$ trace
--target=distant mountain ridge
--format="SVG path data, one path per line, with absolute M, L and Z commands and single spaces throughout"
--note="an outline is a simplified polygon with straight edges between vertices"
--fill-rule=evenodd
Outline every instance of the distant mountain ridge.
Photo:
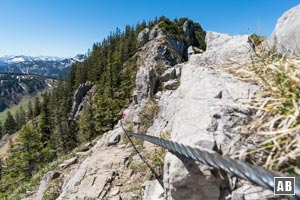
M 68 73 L 73 63 L 78 62 L 82 62 L 86 59 L 86 55 L 79 54 L 74 57 L 70 58 L 55 57 L 49 56 L 41 56 L 37 57 L 20 55 L 16 56 L 6 56 L 0 57 L 0 73 L 13 73 L 30 74 L 34 74 L 43 76 L 48 77 L 58 77 L 61 75 Z

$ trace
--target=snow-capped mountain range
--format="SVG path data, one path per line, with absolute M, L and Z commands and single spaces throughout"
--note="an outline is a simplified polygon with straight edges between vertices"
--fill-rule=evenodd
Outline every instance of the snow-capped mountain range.
M 31 74 L 35 74 L 44 76 L 49 77 L 59 77 L 60 75 L 65 74 L 69 71 L 72 64 L 76 62 L 82 62 L 86 59 L 86 55 L 77 55 L 71 58 L 66 58 L 46 56 L 35 57 L 29 56 L 20 55 L 18 56 L 6 56 L 0 57 L 0 73 L 14 73 Z

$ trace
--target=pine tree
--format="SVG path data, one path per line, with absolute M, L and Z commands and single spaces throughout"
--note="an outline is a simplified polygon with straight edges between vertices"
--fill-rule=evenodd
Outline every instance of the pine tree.
M 83 113 L 80 117 L 79 126 L 79 134 L 78 134 L 81 141 L 91 141 L 97 134 L 95 117 L 95 113 L 93 107 L 93 103 L 92 98 L 90 95 L 86 105 Z
M 7 116 L 3 126 L 4 134 L 13 134 L 17 129 L 17 124 L 15 120 L 10 111 L 8 111 L 7 114 Z
M 20 122 L 20 128 L 24 125 L 26 124 L 26 113 L 22 106 L 21 106 L 19 110 L 20 117 L 19 121 L 20 119 L 19 124 Z
M 29 180 L 38 170 L 39 168 L 43 166 L 43 162 L 44 158 L 48 156 L 47 153 L 43 147 L 41 140 L 42 134 L 36 131 L 29 127 L 24 126 L 20 132 L 19 136 L 13 144 L 11 142 L 11 146 L 8 158 L 6 160 L 6 167 L 2 182 L 1 189 L 2 190 L 4 189 L 9 190 L 17 186 L 25 180 Z
M 43 100 L 41 106 L 41 110 L 39 124 L 39 129 L 43 136 L 42 137 L 42 141 L 45 146 L 48 144 L 51 138 L 52 132 L 52 124 L 51 113 L 49 107 L 49 103 L 50 99 L 48 95 L 46 94 L 43 95 Z
M 35 97 L 34 102 L 33 116 L 35 117 L 39 115 L 41 110 L 41 105 L 39 97 Z
M 15 116 L 15 120 L 17 125 L 16 130 L 19 130 L 21 128 L 20 119 L 20 115 L 19 110 L 17 110 Z
M 0 183 L 2 179 L 2 173 L 3 169 L 2 171 L 3 167 L 3 162 L 1 157 L 0 160 Z
M 27 120 L 31 120 L 33 117 L 33 108 L 32 103 L 33 102 L 29 101 L 28 106 L 27 116 Z
M 2 123 L 0 120 L 0 138 L 1 140 L 3 136 L 3 132 Z
M 21 129 L 22 127 L 26 122 L 26 114 L 22 106 L 21 106 L 19 110 L 17 110 L 15 117 L 17 126 L 17 130 Z

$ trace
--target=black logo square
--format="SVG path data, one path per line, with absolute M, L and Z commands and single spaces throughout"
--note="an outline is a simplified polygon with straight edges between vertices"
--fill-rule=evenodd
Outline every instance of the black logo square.
M 274 194 L 277 195 L 295 195 L 295 177 L 274 177 Z

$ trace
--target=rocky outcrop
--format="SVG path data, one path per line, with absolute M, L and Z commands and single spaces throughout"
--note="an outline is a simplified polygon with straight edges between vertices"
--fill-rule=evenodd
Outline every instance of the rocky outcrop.
M 133 160 L 137 165 L 141 165 L 143 161 L 136 159 L 135 161 L 131 156 L 133 152 L 133 148 L 127 144 L 119 144 L 119 139 L 116 140 L 117 137 L 123 137 L 123 129 L 117 124 L 115 129 L 108 132 L 103 135 L 102 138 L 94 140 L 84 146 L 84 152 L 76 152 L 77 156 L 64 161 L 58 167 L 55 171 L 51 171 L 45 174 L 40 183 L 39 187 L 34 190 L 36 191 L 28 191 L 26 196 L 22 200 L 43 199 L 46 195 L 50 195 L 51 199 L 55 197 L 54 195 L 59 194 L 59 196 L 55 198 L 59 200 L 74 199 L 97 199 L 108 200 L 131 199 L 137 199 L 136 189 L 137 187 L 136 183 L 140 184 L 146 173 L 133 172 L 129 166 Z M 152 189 L 156 182 L 154 180 L 152 184 L 145 185 L 145 187 Z M 159 188 L 153 188 L 161 194 L 164 192 Z M 51 193 L 53 186 L 55 189 L 55 194 Z
M 287 55 L 293 55 L 300 56 L 300 29 L 299 31 L 300 25 L 300 5 L 298 5 L 284 13 L 278 20 L 275 29 L 272 34 L 268 41 L 270 46 L 270 47 L 275 46 L 277 50 L 281 53 L 287 53 Z
M 188 51 L 188 59 L 190 59 L 190 56 L 194 54 L 195 53 L 192 46 L 189 46 Z
M 78 113 L 82 110 L 83 106 L 82 101 L 85 96 L 90 89 L 91 89 L 93 85 L 91 82 L 87 82 L 79 85 L 78 89 L 76 90 L 74 94 L 74 98 L 73 102 L 71 115 L 73 116 L 73 117 L 78 115 Z
M 150 67 L 143 67 L 145 68 L 141 68 L 137 73 L 136 78 L 136 88 L 137 102 L 139 102 L 143 99 L 154 96 L 153 95 L 154 89 L 155 89 L 157 82 L 158 79 L 154 69 Z
M 176 72 L 175 67 L 171 67 L 167 69 L 166 69 L 162 75 L 161 74 L 160 79 L 162 82 L 166 82 L 168 81 L 176 78 Z
M 167 90 L 173 90 L 177 89 L 178 85 L 179 85 L 179 81 L 175 79 L 176 80 L 170 80 L 166 82 L 163 83 L 163 88 Z
M 187 20 L 186 20 L 183 25 L 183 30 L 185 35 L 187 36 L 191 35 L 193 30 L 191 29 L 194 29 L 190 26 L 190 22 Z
M 190 44 L 187 43 L 183 40 L 178 39 L 168 36 L 167 38 L 169 45 L 171 45 L 174 50 L 180 55 L 183 55 L 186 59 L 187 57 L 187 49 Z
M 204 149 L 211 152 L 215 151 L 227 153 L 232 153 L 234 146 L 229 147 L 232 141 L 238 139 L 239 128 L 250 119 L 251 113 L 249 110 L 235 107 L 234 105 L 239 100 L 248 100 L 257 88 L 253 85 L 245 83 L 224 72 L 219 72 L 209 68 L 197 65 L 185 65 L 183 68 L 180 87 L 178 89 L 178 98 L 176 103 L 178 108 L 175 114 L 171 135 L 173 140 L 191 146 Z M 215 176 L 209 167 L 186 160 L 182 160 L 169 153 L 165 158 L 164 179 L 166 195 L 172 199 L 217 199 L 224 195 L 219 188 L 227 188 L 223 180 Z
M 164 35 L 160 28 L 156 24 L 150 31 L 146 28 L 140 32 L 137 40 L 138 46 L 142 46 L 141 47 L 135 56 L 137 59 L 137 63 L 139 63 L 138 69 L 136 77 L 136 90 L 133 96 L 134 102 L 139 105 L 143 99 L 147 99 L 153 96 L 158 85 L 158 75 L 161 79 L 161 81 L 166 82 L 175 78 L 176 74 L 180 74 L 180 67 L 174 68 L 170 67 L 182 62 L 187 53 L 188 44 L 183 40 L 176 39 L 172 37 Z M 183 28 L 187 33 L 193 31 L 189 25 Z M 167 83 L 167 87 L 173 88 L 175 81 Z M 193 40 L 190 37 L 188 40 L 189 41 Z M 140 45 L 144 44 L 143 46 Z
M 173 66 L 174 65 L 178 63 L 182 62 L 182 60 L 187 60 L 188 56 L 188 51 L 187 51 L 189 46 L 194 44 L 196 40 L 195 35 L 195 29 L 192 22 L 190 20 L 186 20 L 181 28 L 183 32 L 182 37 L 185 37 L 185 39 L 176 37 L 174 35 L 164 34 L 162 30 L 159 27 L 159 25 L 155 25 L 150 31 L 148 28 L 143 29 L 138 35 L 137 42 L 137 47 L 141 47 L 148 42 L 157 39 L 156 42 L 160 39 L 164 39 L 159 41 L 160 43 L 159 47 L 158 48 L 159 52 L 158 53 L 162 55 L 163 58 L 166 58 L 166 64 Z M 175 59 L 174 56 L 180 58 L 180 60 L 179 61 L 176 57 Z M 173 55 L 176 54 L 178 55 Z
M 212 65 L 216 67 L 221 67 L 230 66 L 238 64 L 246 64 L 251 62 L 250 56 L 249 51 L 250 53 L 250 46 L 248 40 L 249 35 L 241 35 L 231 36 L 224 34 L 213 32 L 208 31 L 206 34 L 206 39 L 207 49 L 205 53 L 200 56 L 190 56 L 190 64 L 207 65 Z
M 158 35 L 159 31 L 159 27 L 157 25 L 153 28 L 152 28 L 149 34 L 149 40 L 152 40 L 153 39 Z
M 105 145 L 108 146 L 115 145 L 120 142 L 121 138 L 121 136 L 123 133 L 123 132 L 122 128 L 118 128 L 113 130 L 112 130 L 106 133 L 105 136 L 103 136 L 105 139 Z
M 148 42 L 149 36 L 149 28 L 147 28 L 143 29 L 138 35 L 137 40 L 137 47 L 139 47 L 143 45 L 147 42 Z
M 194 32 L 195 31 L 193 26 L 191 22 L 188 20 L 186 20 L 183 25 L 182 28 L 184 35 L 187 39 L 188 40 L 177 39 L 173 37 L 167 37 L 167 39 L 169 43 L 176 52 L 181 55 L 186 59 L 189 57 L 188 47 L 189 47 L 194 44 L 194 43 L 196 40 Z
M 50 171 L 44 175 L 40 183 L 39 188 L 37 194 L 36 200 L 42 200 L 44 192 L 46 192 L 48 190 L 50 181 L 54 179 L 55 179 L 60 176 L 60 173 L 58 172 Z
M 228 66 L 232 61 L 231 59 L 245 63 L 249 62 L 249 54 L 247 40 L 248 36 L 230 36 L 211 32 L 207 34 L 208 50 L 202 54 L 196 55 L 192 55 L 190 61 L 182 66 L 180 85 L 178 89 L 173 91 L 168 90 L 157 96 L 158 100 L 159 112 L 155 118 L 153 125 L 148 129 L 147 134 L 159 137 L 159 133 L 171 133 L 171 141 L 176 141 L 186 145 L 225 155 L 230 155 L 243 149 L 242 144 L 238 142 L 240 137 L 239 133 L 243 127 L 251 118 L 252 114 L 251 110 L 240 106 L 239 101 L 249 102 L 251 97 L 259 88 L 255 85 L 244 82 L 222 70 L 222 67 Z M 234 187 L 229 186 L 230 179 L 218 176 L 217 172 L 211 168 L 202 164 L 187 159 L 179 158 L 171 153 L 167 153 L 164 166 L 164 199 L 186 199 L 190 200 L 197 199 L 223 199 L 230 194 L 233 199 L 256 199 L 255 194 L 248 193 L 242 188 L 247 188 L 252 191 L 260 191 L 261 198 L 270 197 L 271 194 L 263 188 L 245 184 L 238 184 Z M 143 145 L 147 148 L 148 142 Z

